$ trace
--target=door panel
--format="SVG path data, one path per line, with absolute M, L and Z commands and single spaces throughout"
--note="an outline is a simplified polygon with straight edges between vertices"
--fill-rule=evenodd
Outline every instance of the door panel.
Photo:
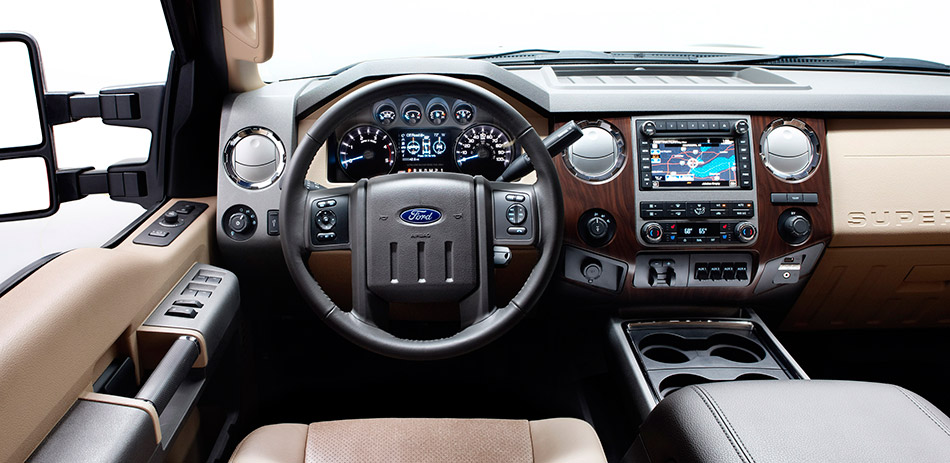
M 117 351 L 131 356 L 138 366 L 134 337 L 136 329 L 195 262 L 208 263 L 214 234 L 215 198 L 195 199 L 210 205 L 169 247 L 134 245 L 131 240 L 175 203 L 171 200 L 114 249 L 92 248 L 77 249 L 62 255 L 45 265 L 0 298 L 0 392 L 0 436 L 0 461 L 25 460 L 81 394 L 91 391 L 91 385 Z

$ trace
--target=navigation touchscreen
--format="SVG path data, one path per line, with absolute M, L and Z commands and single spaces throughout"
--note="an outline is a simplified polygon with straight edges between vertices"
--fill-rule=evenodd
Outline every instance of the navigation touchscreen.
M 653 139 L 651 150 L 652 180 L 654 188 L 673 187 L 737 187 L 735 140 L 728 138 L 704 138 L 702 139 Z

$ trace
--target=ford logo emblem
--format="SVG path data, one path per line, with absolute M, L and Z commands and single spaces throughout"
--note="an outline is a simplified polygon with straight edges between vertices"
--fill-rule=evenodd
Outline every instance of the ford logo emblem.
M 424 208 L 413 208 L 403 211 L 400 215 L 401 220 L 407 223 L 417 225 L 427 225 L 436 222 L 441 219 L 442 215 L 440 212 L 434 209 Z

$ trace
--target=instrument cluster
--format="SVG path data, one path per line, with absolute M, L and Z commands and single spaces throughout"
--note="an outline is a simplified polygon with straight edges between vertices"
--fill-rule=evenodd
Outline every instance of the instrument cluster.
M 488 114 L 481 114 L 474 105 L 462 100 L 430 95 L 411 95 L 397 98 L 389 98 L 375 103 L 371 109 L 358 114 L 338 130 L 328 141 L 328 176 L 330 181 L 345 182 L 398 172 L 458 172 L 485 177 L 493 181 L 501 174 L 519 151 L 512 137 Z

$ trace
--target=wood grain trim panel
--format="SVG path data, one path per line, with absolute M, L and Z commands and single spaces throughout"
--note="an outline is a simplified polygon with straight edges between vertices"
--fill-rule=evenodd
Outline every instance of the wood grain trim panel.
M 639 231 L 636 227 L 638 181 L 636 167 L 629 149 L 636 144 L 630 116 L 603 119 L 619 128 L 625 139 L 626 164 L 618 175 L 608 182 L 595 184 L 579 180 L 570 173 L 559 155 L 555 162 L 562 188 L 565 204 L 565 221 L 564 240 L 566 244 L 625 261 L 628 266 L 628 274 L 620 296 L 625 303 L 650 304 L 654 303 L 731 304 L 736 301 L 752 298 L 755 285 L 760 277 L 759 266 L 768 261 L 802 248 L 830 240 L 832 232 L 831 219 L 831 191 L 825 149 L 825 125 L 823 119 L 797 118 L 808 124 L 816 133 L 821 143 L 822 160 L 814 174 L 800 182 L 789 183 L 772 176 L 764 165 L 759 154 L 759 139 L 766 126 L 780 116 L 753 116 L 751 129 L 757 190 L 756 209 L 760 225 L 759 238 L 753 247 L 738 246 L 718 247 L 715 251 L 751 252 L 756 262 L 753 283 L 743 288 L 703 288 L 637 289 L 632 286 L 637 254 L 644 251 L 687 251 L 696 252 L 713 250 L 708 248 L 666 247 L 662 249 L 646 248 L 637 241 Z M 798 206 L 810 215 L 814 232 L 804 244 L 793 246 L 782 240 L 778 234 L 777 220 L 782 211 L 791 206 L 771 206 L 770 197 L 772 192 L 781 193 L 809 192 L 819 194 L 818 206 Z M 617 222 L 617 232 L 612 241 L 603 247 L 593 248 L 584 243 L 578 232 L 577 225 L 581 214 L 592 208 L 605 209 L 613 214 Z

